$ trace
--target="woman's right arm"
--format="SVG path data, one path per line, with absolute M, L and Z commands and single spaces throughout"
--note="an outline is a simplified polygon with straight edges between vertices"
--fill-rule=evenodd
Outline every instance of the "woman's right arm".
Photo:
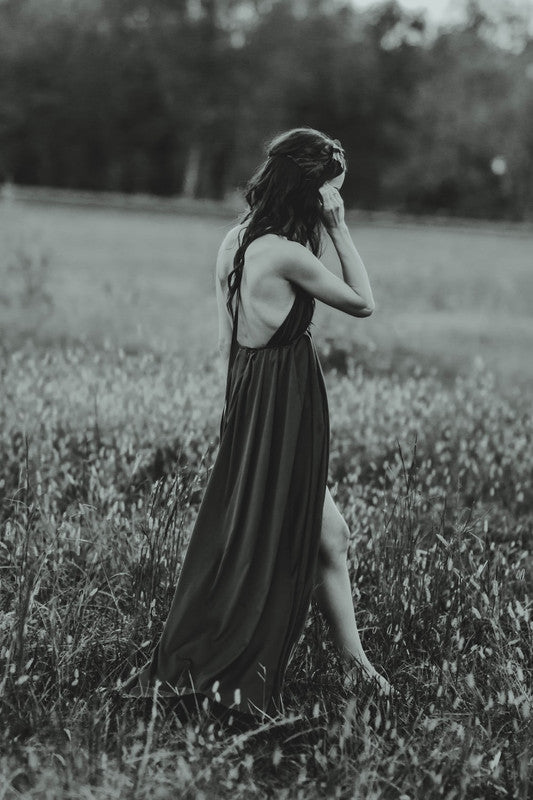
M 304 246 L 296 242 L 285 243 L 283 255 L 279 262 L 279 275 L 294 282 L 318 299 L 355 317 L 368 317 L 374 312 L 375 304 L 367 273 L 363 262 L 354 244 L 344 219 L 343 201 L 335 187 L 325 185 L 321 191 L 324 203 L 323 207 L 325 224 L 339 257 L 344 280 L 340 279 L 328 269 Z
M 345 283 L 351 287 L 366 303 L 366 307 L 372 313 L 375 307 L 374 299 L 365 266 L 352 239 L 348 227 L 344 221 L 340 225 L 328 228 L 328 232 L 332 240 L 340 261 Z
M 344 280 L 334 274 L 304 246 L 296 242 L 285 243 L 278 264 L 278 276 L 296 283 L 317 299 L 352 316 L 359 317 L 368 317 L 373 313 L 375 306 L 366 271 L 363 263 L 359 256 L 346 226 L 346 230 L 329 231 L 341 261 Z

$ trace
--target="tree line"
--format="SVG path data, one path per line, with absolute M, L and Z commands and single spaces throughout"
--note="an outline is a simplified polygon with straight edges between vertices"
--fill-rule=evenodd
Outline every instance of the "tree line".
M 0 4 L 0 180 L 32 185 L 221 198 L 244 184 L 262 158 L 264 142 L 276 132 L 292 126 L 311 125 L 341 140 L 347 152 L 348 172 L 343 192 L 347 206 L 518 220 L 533 216 L 533 39 L 512 3 L 498 20 L 480 0 L 469 0 L 463 23 L 442 28 L 430 37 L 425 16 L 408 12 L 392 0 L 362 11 L 346 0 L 68 0 L 3 0 Z

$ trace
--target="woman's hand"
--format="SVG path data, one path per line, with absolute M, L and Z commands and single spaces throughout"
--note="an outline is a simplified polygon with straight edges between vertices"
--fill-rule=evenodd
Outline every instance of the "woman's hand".
M 328 231 L 338 227 L 344 223 L 344 204 L 341 196 L 338 190 L 326 181 L 319 189 L 322 206 L 322 219 Z

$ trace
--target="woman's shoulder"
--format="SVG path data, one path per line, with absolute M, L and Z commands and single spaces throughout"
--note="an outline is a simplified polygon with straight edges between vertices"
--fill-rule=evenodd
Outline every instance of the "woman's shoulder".
M 238 245 L 238 236 L 242 225 L 236 225 L 227 231 L 219 247 L 217 261 L 217 274 L 220 281 L 224 282 L 232 268 L 233 258 Z
M 235 248 L 238 239 L 238 235 L 242 226 L 240 225 L 234 225 L 231 229 L 227 231 L 221 243 L 219 248 L 219 252 L 224 252 Z
M 226 278 L 232 268 L 234 256 L 237 249 L 242 238 L 240 235 L 245 229 L 248 223 L 244 222 L 233 226 L 225 235 L 219 249 L 219 274 L 222 279 Z M 298 243 L 292 241 L 281 235 L 273 233 L 266 233 L 256 238 L 247 246 L 247 255 L 261 256 L 261 253 L 268 252 L 270 260 L 275 252 L 282 253 L 284 249 L 296 246 L 301 247 Z
M 293 246 L 302 247 L 299 243 L 295 242 L 280 234 L 269 232 L 261 235 L 253 239 L 249 246 L 250 248 L 253 244 L 256 247 L 265 244 L 270 245 Z M 228 250 L 236 250 L 239 240 L 239 236 L 246 228 L 249 222 L 245 222 L 233 226 L 226 234 L 221 245 L 221 249 Z

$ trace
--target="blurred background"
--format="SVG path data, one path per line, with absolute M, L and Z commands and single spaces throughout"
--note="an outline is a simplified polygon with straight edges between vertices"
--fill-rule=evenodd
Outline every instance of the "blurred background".
M 533 51 L 532 4 L 526 0 L 409 0 L 398 2 L 325 0 L 1 0 L 0 5 L 0 178 L 16 184 L 223 199 L 244 183 L 261 158 L 264 139 L 279 130 L 305 123 L 330 133 L 344 142 L 350 169 L 344 188 L 345 203 L 368 209 L 389 209 L 495 219 L 521 220 L 533 217 Z
M 341 140 L 348 157 L 348 174 L 342 191 L 352 231 L 375 288 L 376 314 L 364 324 L 320 306 L 314 322 L 325 348 L 381 354 L 394 362 L 407 353 L 439 363 L 445 373 L 467 368 L 480 356 L 503 380 L 529 383 L 533 375 L 527 356 L 532 346 L 533 98 L 533 5 L 531 0 L 353 0 L 0 0 L 0 182 L 3 186 L 0 225 L 1 329 L 4 341 L 113 340 L 126 347 L 177 348 L 186 353 L 217 346 L 213 275 L 217 246 L 244 206 L 241 189 L 262 159 L 267 138 L 290 126 L 311 125 Z M 323 258 L 333 270 L 339 265 L 329 247 Z

